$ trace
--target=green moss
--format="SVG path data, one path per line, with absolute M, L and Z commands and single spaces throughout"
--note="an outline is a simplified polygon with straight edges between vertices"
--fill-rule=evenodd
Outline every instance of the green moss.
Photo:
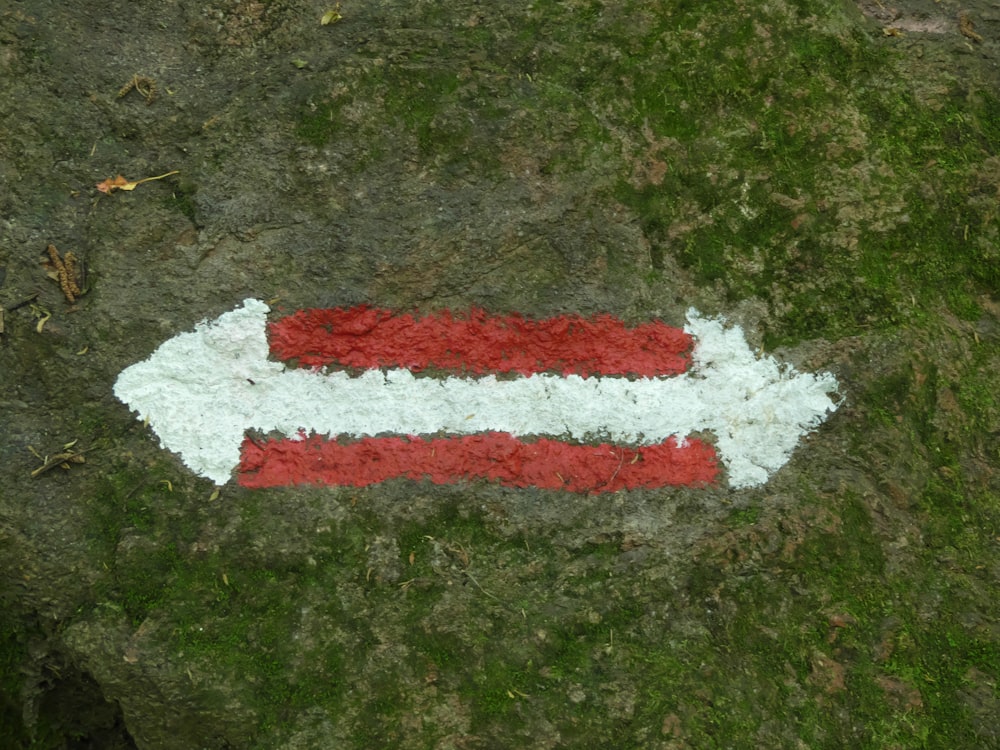
M 235 570 L 222 558 L 188 562 L 179 569 L 164 593 L 163 604 L 173 626 L 173 644 L 179 655 L 202 667 L 229 675 L 246 685 L 245 701 L 257 711 L 261 731 L 279 727 L 306 707 L 319 704 L 334 709 L 344 688 L 343 659 L 340 649 L 331 643 L 317 642 L 312 648 L 290 637 L 298 630 L 303 600 L 309 600 L 308 589 L 294 572 L 280 576 L 269 570 Z
M 190 180 L 182 177 L 178 181 L 170 195 L 164 198 L 168 209 L 180 212 L 196 226 L 202 226 L 195 198 L 197 191 L 197 184 Z
M 655 685 L 638 710 L 645 716 L 674 712 L 688 738 L 740 737 L 762 730 L 764 716 L 786 715 L 785 729 L 807 743 L 835 744 L 880 747 L 907 728 L 930 741 L 930 747 L 975 746 L 961 692 L 963 677 L 971 668 L 997 674 L 997 644 L 954 620 L 956 597 L 946 594 L 935 621 L 917 615 L 924 591 L 945 592 L 935 580 L 940 576 L 930 555 L 905 577 L 887 574 L 869 513 L 857 497 L 846 497 L 838 507 L 839 527 L 826 531 L 813 530 L 796 551 L 795 558 L 781 574 L 738 578 L 700 575 L 690 581 L 690 599 L 716 612 L 705 617 L 710 629 L 702 638 L 650 648 L 637 657 L 640 669 L 648 674 L 643 684 Z M 886 701 L 886 689 L 899 679 L 899 702 Z M 780 710 L 791 701 L 797 706 L 794 719 Z M 797 592 L 791 597 L 784 586 L 792 580 Z M 906 700 L 921 702 L 926 710 L 915 710 Z M 695 707 L 707 701 L 712 711 L 699 712 Z M 894 638 L 894 646 L 886 647 L 885 638 Z M 834 613 L 840 624 L 830 625 Z
M 342 104 L 328 101 L 318 105 L 311 103 L 303 108 L 296 130 L 296 135 L 305 142 L 316 147 L 321 148 L 334 141 L 345 127 L 341 117 Z
M 733 511 L 730 517 L 730 526 L 748 526 L 752 525 L 758 521 L 762 510 L 756 506 L 741 508 Z
M 525 690 L 529 688 L 529 675 L 527 669 L 529 665 L 516 658 L 498 653 L 488 655 L 482 665 L 471 677 L 471 683 L 466 692 L 472 701 L 474 718 L 480 722 L 489 723 L 498 718 L 516 716 L 516 708 L 519 700 L 528 696 Z
M 671 252 L 704 284 L 721 283 L 734 301 L 753 295 L 769 301 L 777 290 L 794 295 L 771 335 L 771 345 L 804 337 L 849 335 L 863 328 L 895 326 L 904 321 L 914 299 L 927 304 L 942 299 L 967 320 L 976 317 L 975 283 L 996 289 L 996 263 L 982 263 L 984 243 L 971 242 L 984 218 L 965 201 L 968 181 L 984 158 L 996 152 L 999 141 L 990 114 L 999 106 L 991 94 L 978 92 L 972 115 L 963 102 L 925 103 L 916 99 L 905 80 L 886 85 L 884 70 L 896 64 L 890 52 L 859 33 L 838 35 L 797 28 L 781 17 L 729 8 L 730 19 L 717 25 L 702 12 L 686 15 L 676 3 L 661 15 L 670 22 L 649 27 L 645 35 L 627 40 L 611 33 L 614 45 L 648 51 L 645 55 L 622 57 L 591 81 L 582 81 L 584 99 L 601 99 L 609 113 L 604 120 L 632 128 L 636 139 L 671 138 L 673 144 L 654 153 L 666 169 L 656 184 L 637 184 L 633 176 L 619 183 L 615 197 L 633 208 L 659 253 Z M 858 215 L 856 237 L 844 246 L 837 237 L 844 209 Z M 903 196 L 903 206 L 886 214 L 881 204 L 894 195 Z M 830 177 L 857 171 L 868 187 Z M 933 192 L 921 191 L 929 166 L 935 173 Z M 668 240 L 669 229 L 685 223 L 695 227 Z M 795 209 L 774 201 L 777 193 L 801 204 Z M 615 91 L 603 87 L 609 78 L 622 84 Z
M 21 671 L 28 658 L 24 629 L 4 616 L 0 620 L 0 735 L 13 747 L 28 747 L 29 736 L 22 719 L 22 678 Z

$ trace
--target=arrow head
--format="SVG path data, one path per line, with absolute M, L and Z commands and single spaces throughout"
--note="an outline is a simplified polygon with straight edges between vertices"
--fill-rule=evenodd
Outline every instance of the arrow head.
M 706 412 L 702 428 L 715 433 L 719 452 L 728 471 L 730 486 L 734 488 L 752 487 L 765 483 L 771 474 L 787 462 L 801 437 L 819 426 L 838 406 L 838 383 L 832 374 L 799 373 L 792 366 L 784 366 L 771 356 L 757 357 L 746 341 L 740 326 L 725 328 L 721 319 L 705 319 L 691 308 L 685 330 L 696 338 L 692 368 L 685 377 L 701 378 L 700 402 L 713 405 L 711 411 Z
M 166 341 L 147 359 L 129 367 L 120 374 L 114 386 L 114 394 L 151 425 L 163 447 L 181 454 L 183 461 L 197 473 L 221 485 L 229 481 L 233 469 L 239 462 L 240 448 L 245 430 L 253 423 L 251 390 L 284 371 L 283 365 L 269 361 L 265 326 L 269 307 L 259 300 L 246 299 L 241 307 L 222 315 L 213 322 L 201 321 L 193 332 L 182 333 Z

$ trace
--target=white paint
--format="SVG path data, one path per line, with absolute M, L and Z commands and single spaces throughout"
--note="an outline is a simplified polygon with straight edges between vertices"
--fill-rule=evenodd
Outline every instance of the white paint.
M 253 429 L 294 437 L 307 433 L 356 436 L 385 434 L 465 434 L 498 430 L 518 436 L 541 435 L 644 445 L 707 430 L 714 433 L 733 488 L 759 485 L 786 462 L 802 436 L 819 425 L 836 407 L 837 382 L 831 374 L 801 374 L 768 356 L 757 358 L 747 345 L 742 330 L 689 311 L 686 331 L 696 338 L 692 367 L 684 375 L 661 378 L 585 377 L 542 374 L 502 381 L 495 377 L 435 379 L 415 376 L 406 369 L 370 370 L 355 379 L 344 373 L 288 369 L 270 359 L 265 330 L 268 305 L 250 298 L 243 306 L 168 340 L 147 359 L 122 371 L 114 388 L 115 395 L 149 421 L 164 447 L 177 452 L 193 471 L 223 485 L 237 465 L 244 432 Z

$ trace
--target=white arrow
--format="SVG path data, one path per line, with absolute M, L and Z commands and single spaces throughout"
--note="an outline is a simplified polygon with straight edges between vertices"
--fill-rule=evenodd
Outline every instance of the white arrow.
M 405 369 L 369 370 L 356 377 L 340 371 L 326 373 L 286 367 L 270 360 L 265 330 L 268 305 L 250 298 L 241 307 L 165 342 L 148 359 L 129 367 L 119 375 L 113 392 L 152 426 L 164 447 L 178 453 L 191 469 L 221 485 L 229 480 L 240 459 L 240 447 L 246 430 L 277 431 L 287 437 L 314 434 L 359 436 L 391 433 L 407 435 L 468 434 L 487 431 L 647 445 L 704 431 L 713 433 L 732 488 L 758 486 L 786 462 L 802 436 L 819 425 L 836 407 L 837 382 L 831 374 L 799 373 L 769 356 L 755 357 L 740 329 L 689 311 L 685 330 L 696 339 L 691 370 L 680 376 L 631 379 L 620 377 L 538 374 L 513 379 L 448 377 L 443 379 L 417 376 Z

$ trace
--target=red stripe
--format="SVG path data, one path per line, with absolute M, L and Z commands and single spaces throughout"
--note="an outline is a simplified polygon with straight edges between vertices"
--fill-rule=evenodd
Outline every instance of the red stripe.
M 349 308 L 303 310 L 270 324 L 270 344 L 273 355 L 282 361 L 297 359 L 300 366 L 311 367 L 334 365 L 352 368 L 401 367 L 417 370 L 429 367 L 479 374 L 489 372 L 515 372 L 527 375 L 538 371 L 600 375 L 632 375 L 648 377 L 683 373 L 689 365 L 692 338 L 682 330 L 655 321 L 628 329 L 623 322 L 606 314 L 589 318 L 569 315 L 534 321 L 516 315 L 490 316 L 477 308 L 461 315 L 446 311 L 421 317 L 364 306 Z
M 715 482 L 718 473 L 713 447 L 692 438 L 681 447 L 673 438 L 659 445 L 637 448 L 602 445 L 572 445 L 551 439 L 523 442 L 506 433 L 491 433 L 451 438 L 424 439 L 417 437 L 366 438 L 344 444 L 318 436 L 297 440 L 243 441 L 239 484 L 251 488 L 309 484 L 364 486 L 394 478 L 425 479 L 440 485 L 481 478 L 516 487 L 533 487 L 593 493 L 674 485 L 703 485 Z

